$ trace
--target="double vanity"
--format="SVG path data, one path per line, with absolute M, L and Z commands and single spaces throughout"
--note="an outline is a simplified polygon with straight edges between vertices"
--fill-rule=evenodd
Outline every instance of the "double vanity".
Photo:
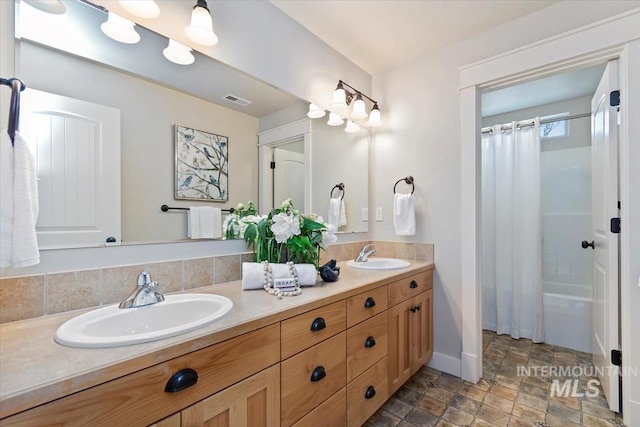
M 278 299 L 262 291 L 242 291 L 239 281 L 194 290 L 200 294 L 214 294 L 231 299 L 233 307 L 223 318 L 193 331 L 155 341 L 109 348 L 74 348 L 57 344 L 53 338 L 60 325 L 79 316 L 78 312 L 26 320 L 0 325 L 0 426 L 62 425 L 95 426 L 147 426 L 170 427 L 204 425 L 253 426 L 360 426 L 414 373 L 431 358 L 433 350 L 433 263 L 415 261 L 400 269 L 374 269 L 352 268 L 343 263 L 338 282 L 305 288 L 300 296 Z

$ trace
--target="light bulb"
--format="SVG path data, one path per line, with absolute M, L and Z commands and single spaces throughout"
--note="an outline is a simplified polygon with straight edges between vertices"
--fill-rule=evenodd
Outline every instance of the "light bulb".
M 362 98 L 362 94 L 358 94 L 353 106 L 352 112 L 350 116 L 353 119 L 362 119 L 367 117 L 367 114 L 365 110 L 365 104 Z
M 327 123 L 330 126 L 339 126 L 343 124 L 345 120 L 341 118 L 338 114 L 331 112 L 330 111 L 329 119 Z
M 140 35 L 135 31 L 133 22 L 118 15 L 112 12 L 108 12 L 108 20 L 101 25 L 101 31 L 109 37 L 117 41 L 128 44 L 136 44 L 140 39 Z
M 326 114 L 325 110 L 315 104 L 311 103 L 310 102 L 309 109 L 307 116 L 310 118 L 321 118 L 325 116 Z
M 134 15 L 142 18 L 149 19 L 157 18 L 160 14 L 160 10 L 158 6 L 154 0 L 119 0 L 118 2 L 125 10 Z
M 369 115 L 369 118 L 366 124 L 371 127 L 377 127 L 381 126 L 381 116 L 379 108 L 377 104 L 374 104 L 374 105 Z
M 167 47 L 163 51 L 163 55 L 170 61 L 180 65 L 188 65 L 193 63 L 195 59 L 192 53 L 191 54 L 192 49 L 180 43 L 170 39 Z
M 346 93 L 342 84 L 343 83 L 339 83 L 333 95 L 333 99 L 331 105 L 332 108 L 340 110 L 343 110 L 347 108 L 346 99 Z
M 213 31 L 212 19 L 205 0 L 198 0 L 192 11 L 191 21 L 190 25 L 186 27 L 184 31 L 188 38 L 196 43 L 207 46 L 212 46 L 218 43 L 218 38 Z
M 359 131 L 360 130 L 360 126 L 354 122 L 350 120 L 348 120 L 345 128 L 345 132 L 350 133 L 354 133 Z

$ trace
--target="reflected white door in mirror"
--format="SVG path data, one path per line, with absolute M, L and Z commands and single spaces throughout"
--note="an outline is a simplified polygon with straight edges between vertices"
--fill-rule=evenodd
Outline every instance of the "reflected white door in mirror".
M 21 101 L 21 134 L 25 137 L 36 160 L 39 192 L 39 215 L 37 225 L 38 244 L 41 249 L 80 246 L 94 246 L 121 241 L 120 178 L 120 110 L 110 107 L 28 88 L 23 93 Z

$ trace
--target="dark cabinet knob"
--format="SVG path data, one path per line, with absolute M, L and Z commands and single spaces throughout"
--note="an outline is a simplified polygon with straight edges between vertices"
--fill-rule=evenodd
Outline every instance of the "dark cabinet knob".
M 414 306 L 411 308 L 410 309 L 411 312 L 416 313 L 418 311 L 420 311 L 420 306 L 418 305 L 419 306 Z
M 114 243 L 116 242 L 116 238 L 114 237 L 108 237 L 106 240 L 107 243 Z
M 585 240 L 581 242 L 581 245 L 583 249 L 588 249 L 586 248 L 590 247 L 593 249 L 595 249 L 595 243 L 594 241 L 588 242 Z
M 187 388 L 197 383 L 198 379 L 198 375 L 196 371 L 190 368 L 186 368 L 179 371 L 172 376 L 167 383 L 165 388 L 165 392 L 171 393 L 178 392 Z
M 326 372 L 323 366 L 317 366 L 312 373 L 310 380 L 312 382 L 317 382 L 321 380 L 326 377 Z
M 365 344 L 365 348 L 371 348 L 375 346 L 376 344 L 376 342 L 373 336 L 370 336 L 366 339 Z
M 311 325 L 310 330 L 313 331 L 318 331 L 322 330 L 326 328 L 326 324 L 325 320 L 321 317 L 319 317 L 314 320 Z
M 371 308 L 375 306 L 376 305 L 375 301 L 373 297 L 368 297 L 365 302 L 364 305 L 365 308 Z
M 418 287 L 418 283 L 414 280 L 412 280 L 410 284 L 410 288 L 413 289 L 417 288 Z
M 369 386 L 366 391 L 365 394 L 365 399 L 369 399 L 373 398 L 376 394 L 376 390 L 375 390 L 374 386 Z

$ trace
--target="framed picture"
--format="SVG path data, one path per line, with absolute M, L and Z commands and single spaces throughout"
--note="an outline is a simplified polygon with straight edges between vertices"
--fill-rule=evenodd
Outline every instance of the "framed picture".
M 217 201 L 223 202 L 228 201 L 228 137 L 194 129 L 176 124 L 175 147 L 175 199 L 184 200 Z

